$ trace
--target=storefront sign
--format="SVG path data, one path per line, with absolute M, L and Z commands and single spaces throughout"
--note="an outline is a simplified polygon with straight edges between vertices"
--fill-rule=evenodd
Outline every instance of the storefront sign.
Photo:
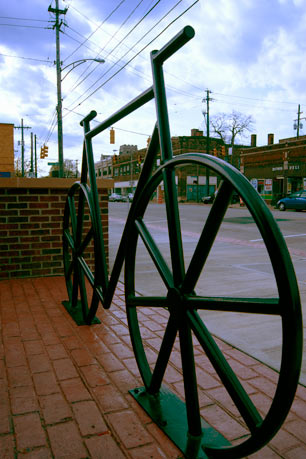
M 264 186 L 264 190 L 267 191 L 272 191 L 272 179 L 265 179 Z
M 276 167 L 272 167 L 272 171 L 282 171 L 283 169 L 283 167 L 282 166 L 278 166 Z
M 290 165 L 289 168 L 289 170 L 299 170 L 300 168 L 300 166 L 298 165 Z

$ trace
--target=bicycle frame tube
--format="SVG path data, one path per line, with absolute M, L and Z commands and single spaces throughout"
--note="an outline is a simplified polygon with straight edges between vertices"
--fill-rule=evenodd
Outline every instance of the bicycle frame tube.
M 82 182 L 87 180 L 87 173 L 89 177 L 89 182 L 93 195 L 95 214 L 99 221 L 100 215 L 92 149 L 92 139 L 115 123 L 133 112 L 154 98 L 156 103 L 157 120 L 147 152 L 134 197 L 115 259 L 109 282 L 103 242 L 102 226 L 98 222 L 94 222 L 99 226 L 98 237 L 102 239 L 102 243 L 98 245 L 98 250 L 95 254 L 96 257 L 103 258 L 97 277 L 102 277 L 104 296 L 103 307 L 109 309 L 124 261 L 126 237 L 134 207 L 141 194 L 141 191 L 151 176 L 154 162 L 160 145 L 162 162 L 172 159 L 172 148 L 165 91 L 162 64 L 166 60 L 194 36 L 194 30 L 188 25 L 159 51 L 155 51 L 151 53 L 153 80 L 153 85 L 93 129 L 89 127 L 90 121 L 96 116 L 96 112 L 92 112 L 82 120 L 81 124 L 84 128 L 84 153 L 82 163 Z M 175 179 L 171 171 L 167 181 L 167 196 L 176 193 Z M 166 209 L 170 213 L 169 220 L 178 222 L 178 209 L 174 208 L 168 204 Z M 173 264 L 179 266 L 177 279 L 181 279 L 183 270 L 182 259 L 174 255 Z M 172 250 L 173 254 L 182 252 L 176 249 L 181 245 L 177 230 L 170 229 L 175 232 L 175 245 Z
M 135 192 L 134 198 L 131 204 L 131 206 L 124 229 L 116 255 L 114 265 L 111 274 L 109 285 L 105 295 L 103 307 L 106 309 L 110 307 L 123 264 L 125 256 L 126 242 L 126 238 L 128 234 L 130 223 L 133 217 L 134 209 L 138 199 L 141 195 L 141 191 L 152 174 L 154 159 L 157 153 L 159 144 L 157 126 L 155 126 L 149 146 L 146 155 L 143 167 L 139 179 Z

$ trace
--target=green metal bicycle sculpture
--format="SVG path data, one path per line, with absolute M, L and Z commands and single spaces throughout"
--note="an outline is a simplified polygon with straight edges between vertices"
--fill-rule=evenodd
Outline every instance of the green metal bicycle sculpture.
M 153 85 L 113 115 L 91 130 L 90 124 L 97 112 L 92 112 L 82 120 L 84 139 L 81 181 L 74 184 L 70 190 L 66 202 L 63 226 L 63 244 L 64 268 L 69 300 L 67 307 L 72 311 L 81 309 L 83 323 L 92 324 L 100 301 L 105 309 L 110 307 L 123 264 L 125 268 L 125 294 L 128 325 L 136 359 L 144 386 L 129 391 L 154 420 L 189 458 L 219 457 L 224 458 L 241 458 L 253 453 L 269 442 L 284 422 L 294 398 L 300 372 L 302 353 L 302 320 L 299 293 L 293 266 L 286 245 L 279 229 L 268 208 L 246 178 L 230 164 L 210 155 L 189 152 L 173 158 L 163 71 L 163 63 L 194 36 L 194 30 L 188 25 L 164 47 L 151 53 Z M 147 152 L 111 274 L 108 274 L 94 166 L 92 138 L 154 98 L 157 120 Z M 196 294 L 197 283 L 215 240 L 234 191 L 238 193 L 249 210 L 260 232 L 272 265 L 278 293 L 277 298 L 238 298 L 202 296 Z M 281 320 L 283 345 L 279 377 L 274 398 L 267 415 L 261 415 L 225 358 L 213 337 L 207 329 L 198 311 L 207 310 L 278 316 Z M 185 269 L 175 172 L 175 167 L 200 165 L 218 174 L 222 182 L 203 229 L 187 270 Z M 250 432 L 239 444 L 232 445 L 201 418 L 193 343 L 194 336 L 206 354 Z M 162 308 L 168 311 L 169 316 L 155 366 L 151 368 L 142 339 L 137 312 L 139 307 Z M 167 263 L 143 218 L 154 190 L 163 183 L 168 226 L 171 263 Z M 136 253 L 139 240 L 143 243 L 167 291 L 165 296 L 140 296 L 135 290 Z M 162 384 L 167 365 L 177 336 L 179 337 L 185 395 L 185 404 Z M 94 245 L 94 270 L 91 270 L 83 254 L 90 243 Z M 153 174 L 153 165 L 160 149 L 161 165 Z M 89 226 L 84 230 L 84 208 L 89 210 Z M 89 299 L 85 283 L 90 283 L 92 295 Z

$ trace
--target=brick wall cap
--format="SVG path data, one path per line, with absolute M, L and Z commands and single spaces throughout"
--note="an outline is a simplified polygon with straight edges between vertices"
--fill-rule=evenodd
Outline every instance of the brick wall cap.
M 61 189 L 65 188 L 69 189 L 72 185 L 77 180 L 73 178 L 31 178 L 15 177 L 10 178 L 0 178 L 0 188 L 44 188 Z M 97 179 L 97 184 L 98 188 L 112 188 L 114 184 L 114 180 L 110 179 L 105 179 Z

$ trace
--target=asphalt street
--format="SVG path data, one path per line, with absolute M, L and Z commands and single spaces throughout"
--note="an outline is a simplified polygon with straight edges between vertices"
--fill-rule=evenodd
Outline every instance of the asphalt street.
M 252 217 L 246 208 L 236 206 L 229 207 L 196 287 L 197 294 L 208 296 L 258 298 L 278 297 L 278 292 L 270 259 L 260 233 Z M 201 311 L 200 316 L 210 332 L 273 368 L 279 369 L 282 346 L 281 319 L 277 316 L 260 315 L 214 311 Z M 304 320 L 304 350 L 306 350 L 305 328 L 306 318 L 306 212 L 282 211 L 270 209 L 283 235 L 289 249 L 298 281 Z M 185 264 L 187 269 L 211 206 L 200 204 L 180 204 L 180 220 L 182 231 Z M 167 291 L 157 271 L 144 246 L 139 242 L 136 258 L 136 288 L 141 294 L 152 295 L 163 295 Z M 145 212 L 144 220 L 165 259 L 170 265 L 170 254 L 166 215 L 164 205 L 160 204 L 150 204 Z M 112 266 L 129 208 L 129 203 L 109 203 L 109 231 L 110 265 Z M 303 363 L 300 382 L 306 386 L 306 356 L 304 351 Z

